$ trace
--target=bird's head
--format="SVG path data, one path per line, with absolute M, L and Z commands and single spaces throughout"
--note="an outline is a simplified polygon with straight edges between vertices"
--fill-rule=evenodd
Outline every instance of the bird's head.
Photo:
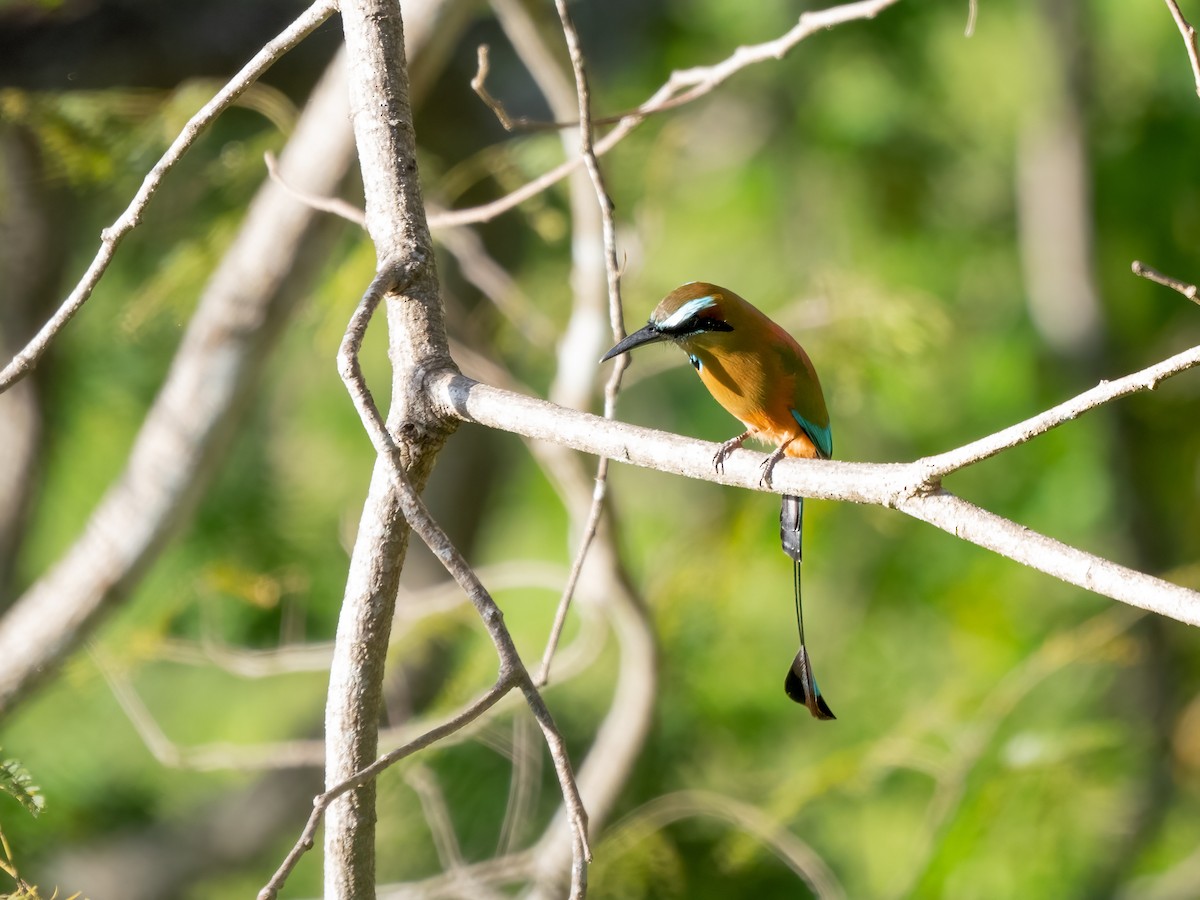
M 606 353 L 601 363 L 644 344 L 669 341 L 685 345 L 702 336 L 735 330 L 727 320 L 727 311 L 736 295 L 713 284 L 702 282 L 692 282 L 675 289 L 658 304 L 644 327 L 629 335 Z

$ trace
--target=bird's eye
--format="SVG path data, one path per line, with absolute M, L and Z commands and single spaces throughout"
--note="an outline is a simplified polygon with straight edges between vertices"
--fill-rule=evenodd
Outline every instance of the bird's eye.
M 700 360 L 694 355 L 689 355 L 689 359 L 694 368 L 699 372 L 702 366 L 702 365 Z

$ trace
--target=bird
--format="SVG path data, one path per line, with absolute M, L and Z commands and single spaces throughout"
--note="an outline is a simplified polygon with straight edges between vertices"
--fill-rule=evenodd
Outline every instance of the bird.
M 721 444 L 713 458 L 714 467 L 721 472 L 728 456 L 750 438 L 757 439 L 775 448 L 762 465 L 761 483 L 769 488 L 772 469 L 782 457 L 831 459 L 833 450 L 829 415 L 817 373 L 807 353 L 788 332 L 735 292 L 708 282 L 689 282 L 668 293 L 650 315 L 648 323 L 613 346 L 601 359 L 602 363 L 641 346 L 659 342 L 672 342 L 682 349 L 713 398 L 742 424 L 746 430 Z M 782 495 L 779 533 L 784 552 L 793 560 L 795 606 L 800 647 L 784 679 L 787 697 L 805 706 L 815 719 L 836 719 L 818 688 L 805 642 L 801 596 L 803 497 Z

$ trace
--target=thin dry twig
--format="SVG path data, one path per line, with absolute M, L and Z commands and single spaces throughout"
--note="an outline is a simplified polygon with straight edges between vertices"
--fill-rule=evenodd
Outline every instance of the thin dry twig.
M 590 91 L 584 59 L 577 31 L 564 0 L 555 0 L 573 69 L 579 115 L 580 151 L 594 189 L 601 216 L 610 315 L 616 341 L 624 336 L 620 288 L 620 271 L 617 257 L 615 224 L 612 204 L 596 154 L 592 132 Z M 562 632 L 577 583 L 602 515 L 607 488 L 608 458 L 601 457 L 597 466 L 592 501 L 569 577 L 561 598 L 535 683 L 544 684 L 548 681 L 550 666 Z M 619 364 L 614 367 L 606 389 L 605 418 L 611 419 L 615 414 L 615 405 L 624 366 Z
M 183 746 L 169 738 L 127 677 L 96 648 L 91 648 L 100 672 L 148 751 L 164 766 L 201 771 L 258 771 L 320 767 L 325 762 L 325 747 L 322 739 L 299 739 L 248 744 L 218 742 Z M 182 641 L 169 641 L 153 652 L 155 658 L 186 665 L 212 665 L 239 677 L 255 679 L 305 671 L 329 670 L 332 642 L 262 651 L 244 651 L 207 643 L 198 646 Z M 559 567 L 530 562 L 504 563 L 478 569 L 494 588 L 531 587 L 560 591 L 565 572 Z M 405 596 L 406 603 L 398 605 L 397 618 L 410 622 L 425 616 L 444 612 L 468 600 L 456 582 L 448 581 Z M 575 677 L 595 661 L 604 646 L 599 621 L 584 626 L 575 641 L 560 655 L 559 683 Z M 427 721 L 414 720 L 379 731 L 380 747 L 399 747 L 415 739 L 431 726 Z M 471 739 L 482 723 L 513 705 L 503 700 L 453 738 L 443 738 L 442 744 Z M 585 610 L 585 621 L 593 617 Z
M 1164 0 L 1167 5 L 1184 41 L 1194 76 L 1197 94 L 1200 95 L 1200 51 L 1196 29 L 1184 18 L 1176 0 Z
M 492 112 L 505 130 L 511 132 L 533 128 L 546 128 L 548 123 L 541 123 L 525 117 L 511 118 L 502 103 L 486 89 L 486 80 L 490 71 L 489 48 L 487 44 L 480 44 L 477 49 L 477 71 L 470 83 L 471 87 Z
M 439 863 L 443 870 L 461 869 L 465 862 L 444 795 L 435 774 L 427 767 L 419 763 L 412 766 L 404 775 L 405 781 L 417 796 L 425 818 L 429 825 Z
M 313 809 L 300 837 L 266 885 L 257 893 L 258 900 L 274 900 L 303 855 L 313 848 L 317 829 L 326 809 L 335 799 L 375 778 L 392 765 L 456 732 L 487 711 L 515 686 L 515 672 L 503 672 L 493 686 L 473 703 L 451 718 L 401 747 L 381 757 L 363 770 L 314 798 Z
M 615 146 L 650 115 L 686 104 L 707 94 L 745 67 L 772 59 L 782 59 L 799 43 L 814 33 L 853 21 L 871 19 L 900 0 L 861 0 L 821 10 L 802 13 L 796 26 L 779 38 L 760 44 L 740 47 L 727 59 L 715 65 L 675 71 L 664 85 L 640 106 L 621 119 L 613 130 L 595 144 L 595 154 L 600 157 Z M 428 219 L 431 228 L 468 224 L 490 220 L 554 185 L 584 162 L 581 157 L 567 161 L 500 199 L 474 208 L 448 212 Z
M 1028 441 L 1113 400 L 1145 390 L 1153 390 L 1163 380 L 1200 364 L 1200 346 L 1185 351 L 1139 371 L 1111 381 L 1103 381 L 1095 387 L 1026 420 L 953 450 L 916 461 L 913 465 L 923 469 L 925 483 L 935 485 L 946 475 Z
M 1136 260 L 1131 265 L 1132 272 L 1136 275 L 1176 291 L 1194 303 L 1200 304 L 1200 290 L 1197 285 L 1188 283 L 1165 274 Z
M 455 257 L 466 280 L 477 287 L 515 327 L 515 331 L 535 345 L 544 344 L 552 340 L 552 327 L 548 318 L 524 298 L 517 283 L 488 253 L 477 233 L 467 226 L 437 228 L 439 243 Z M 365 229 L 365 213 L 363 209 L 339 197 L 300 191 L 279 174 L 273 153 L 265 153 L 264 161 L 271 179 L 296 200 L 313 209 L 335 215 Z M 441 212 L 433 203 L 427 203 L 427 214 L 435 219 Z M 513 303 L 513 297 L 521 297 L 522 303 Z
M 147 175 L 135 196 L 121 216 L 101 233 L 101 246 L 83 277 L 56 312 L 16 356 L 0 372 L 0 394 L 5 391 L 31 371 L 59 332 L 87 301 L 109 265 L 121 240 L 140 223 L 145 210 L 163 179 L 210 124 L 259 78 L 269 67 L 328 18 L 337 8 L 336 0 L 318 0 L 275 38 L 270 41 L 198 112 L 190 119 L 168 149 Z
M 303 191 L 287 181 L 279 170 L 277 160 L 273 153 L 268 152 L 264 154 L 264 163 L 270 179 L 296 200 L 315 210 L 336 215 L 365 229 L 365 214 L 363 210 L 340 197 Z
M 441 870 L 445 871 L 462 896 L 469 896 L 474 900 L 503 900 L 502 896 L 469 871 L 456 835 L 448 804 L 434 772 L 424 765 L 416 764 L 405 773 L 405 780 L 417 796 L 424 817 L 429 826 Z

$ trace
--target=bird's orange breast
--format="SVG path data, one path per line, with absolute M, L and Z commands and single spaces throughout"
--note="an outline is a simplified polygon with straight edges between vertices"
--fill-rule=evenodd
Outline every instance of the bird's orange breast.
M 790 347 L 759 346 L 752 348 L 740 347 L 728 340 L 718 353 L 697 346 L 691 351 L 700 363 L 698 371 L 702 381 L 717 402 L 754 433 L 755 437 L 776 447 L 785 447 L 785 455 L 806 458 L 815 458 L 821 455 L 793 414 L 794 409 L 822 426 L 829 422 L 815 374 L 801 348 L 792 341 Z M 810 385 L 816 390 L 803 390 Z

